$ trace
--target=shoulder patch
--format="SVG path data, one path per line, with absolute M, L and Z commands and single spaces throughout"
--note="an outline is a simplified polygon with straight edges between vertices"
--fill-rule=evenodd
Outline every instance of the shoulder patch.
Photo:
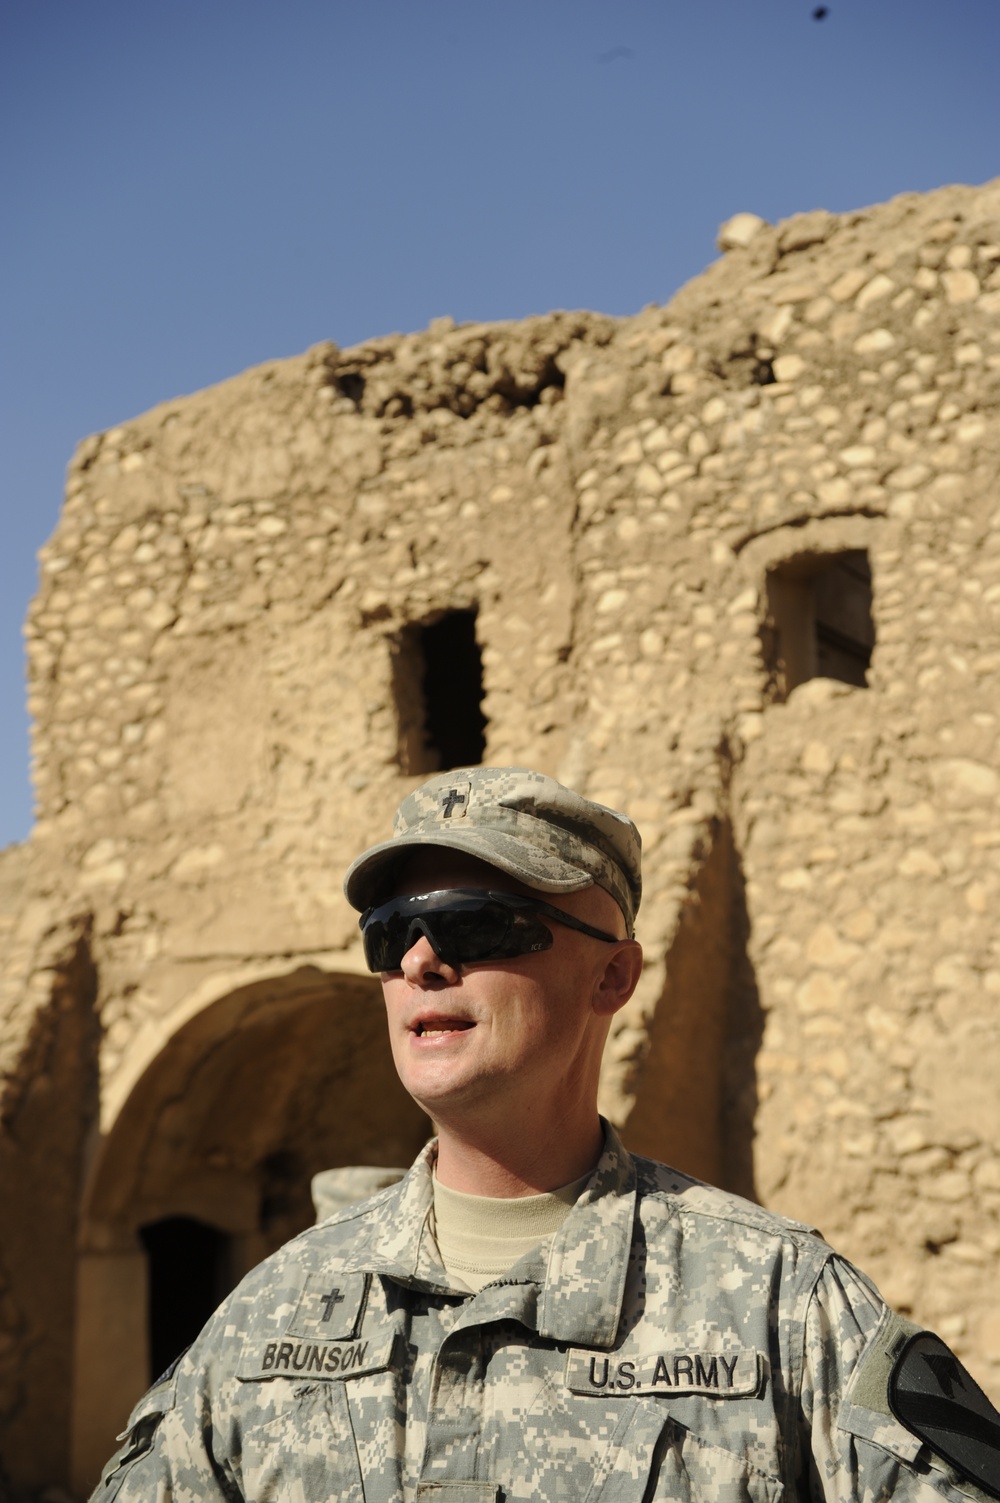
M 158 1412 L 152 1412 L 141 1418 L 118 1438 L 127 1442 L 115 1454 L 102 1475 L 98 1490 L 94 1494 L 95 1500 L 100 1490 L 113 1499 L 119 1491 L 125 1473 L 133 1463 L 139 1460 L 152 1449 L 156 1430 L 163 1416 Z M 112 1492 L 107 1492 L 115 1484 Z
M 180 1364 L 187 1352 L 190 1348 L 190 1344 L 178 1354 L 159 1377 L 154 1382 L 151 1386 L 150 1392 L 160 1387 L 170 1381 L 174 1376 Z
M 963 1477 L 1000 1500 L 1000 1415 L 957 1358 L 940 1338 L 925 1331 L 911 1336 L 897 1356 L 888 1380 L 888 1402 L 895 1418 Z
M 130 1439 L 135 1446 L 144 1436 L 148 1441 L 147 1450 L 151 1446 L 153 1433 L 165 1413 L 173 1409 L 176 1401 L 177 1371 L 182 1360 L 190 1348 L 185 1348 L 142 1396 L 133 1408 L 125 1428 L 115 1437 L 120 1443 Z M 135 1459 L 131 1451 L 128 1459 Z M 134 1455 L 142 1454 L 137 1451 Z
M 848 1383 L 845 1396 L 848 1402 L 878 1414 L 888 1416 L 892 1413 L 888 1401 L 888 1385 L 895 1361 L 913 1336 L 921 1332 L 922 1328 L 887 1308 Z

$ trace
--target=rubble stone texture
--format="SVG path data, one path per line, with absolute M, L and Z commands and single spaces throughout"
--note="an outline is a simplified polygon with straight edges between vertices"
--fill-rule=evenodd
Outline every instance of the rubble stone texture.
M 890 1301 L 946 1337 L 994 1399 L 1000 1397 L 1000 747 L 1000 183 L 912 196 L 842 217 L 817 210 L 774 226 L 740 213 L 719 234 L 724 254 L 670 302 L 621 321 L 585 312 L 389 336 L 343 351 L 328 343 L 164 406 L 80 445 L 28 625 L 38 822 L 29 844 L 0 854 L 2 1201 L 21 1210 L 0 1229 L 0 1445 L 13 1486 L 89 1482 L 148 1370 L 146 1261 L 137 1229 L 165 1216 L 199 1216 L 231 1237 L 231 1278 L 308 1219 L 308 1175 L 334 1165 L 407 1163 L 428 1127 L 395 1086 L 340 874 L 434 762 L 423 742 L 414 629 L 450 611 L 472 611 L 484 669 L 485 762 L 533 765 L 634 816 L 645 837 L 644 983 L 609 1040 L 602 1105 L 632 1145 L 814 1224 L 878 1280 Z M 874 650 L 867 678 L 822 671 L 811 615 L 839 565 L 871 575 Z

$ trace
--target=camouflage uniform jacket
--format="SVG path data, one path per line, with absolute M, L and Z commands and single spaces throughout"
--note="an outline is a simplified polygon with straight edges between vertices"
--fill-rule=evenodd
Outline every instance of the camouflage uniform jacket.
M 287 1500 L 291 1503 L 392 1503 L 401 1499 L 453 1503 L 678 1500 L 882 1500 L 986 1499 L 892 1416 L 882 1396 L 900 1326 L 868 1281 L 808 1229 L 648 1160 L 632 1158 L 609 1128 L 605 1152 L 585 1192 L 554 1237 L 476 1295 L 450 1290 L 430 1229 L 432 1144 L 400 1183 L 304 1232 L 255 1269 L 219 1309 L 188 1353 L 139 1403 L 94 1500 Z

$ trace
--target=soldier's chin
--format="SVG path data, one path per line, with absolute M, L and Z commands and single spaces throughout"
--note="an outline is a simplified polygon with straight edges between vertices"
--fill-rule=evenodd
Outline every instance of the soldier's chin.
M 416 1068 L 402 1073 L 402 1082 L 409 1095 L 431 1118 L 450 1117 L 453 1112 L 464 1116 L 481 1112 L 488 1095 L 486 1084 L 481 1078 L 455 1072 L 449 1073 L 442 1069 L 422 1068 Z

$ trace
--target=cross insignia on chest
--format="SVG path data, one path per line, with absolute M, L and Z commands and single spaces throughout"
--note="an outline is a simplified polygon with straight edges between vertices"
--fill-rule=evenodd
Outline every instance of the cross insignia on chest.
M 325 1323 L 331 1320 L 335 1306 L 346 1299 L 338 1287 L 334 1287 L 329 1293 L 319 1296 L 324 1308 L 321 1320 Z

